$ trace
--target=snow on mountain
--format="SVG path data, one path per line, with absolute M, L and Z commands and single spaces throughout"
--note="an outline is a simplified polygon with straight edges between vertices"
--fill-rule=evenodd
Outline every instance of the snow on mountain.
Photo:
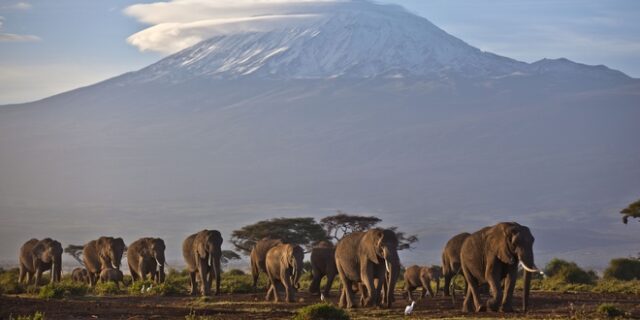
M 470 77 L 483 77 L 507 74 L 526 69 L 526 64 L 481 51 L 448 34 L 427 20 L 396 6 L 374 4 L 367 2 L 350 2 L 336 4 L 332 11 L 323 14 L 306 24 L 282 28 L 267 32 L 252 32 L 217 36 L 177 53 L 140 72 L 149 79 L 166 78 L 174 80 L 186 79 L 196 76 L 219 78 L 232 78 L 251 75 L 266 78 L 326 78 L 343 77 L 358 78 L 418 76 L 435 77 L 443 73 L 457 72 Z

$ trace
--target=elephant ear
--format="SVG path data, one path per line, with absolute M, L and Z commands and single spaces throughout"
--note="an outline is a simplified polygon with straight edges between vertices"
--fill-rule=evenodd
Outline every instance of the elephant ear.
M 382 230 L 377 229 L 371 229 L 364 234 L 361 240 L 360 245 L 362 251 L 366 255 L 367 259 L 371 261 L 375 264 L 379 264 L 378 253 L 379 249 L 383 236 Z
M 489 243 L 496 251 L 497 256 L 500 261 L 506 264 L 512 264 L 515 262 L 515 258 L 512 252 L 511 247 L 512 246 L 511 242 L 516 231 L 517 228 L 511 224 L 501 223 L 492 229 L 489 238 Z
M 281 252 L 280 263 L 281 261 L 281 267 L 284 267 L 289 268 L 291 264 L 292 263 L 290 263 L 293 252 L 292 247 L 288 245 L 284 245 L 286 246 L 283 246 L 283 250 Z
M 39 241 L 32 249 L 32 255 L 36 258 L 41 259 L 42 256 L 46 250 L 47 249 L 45 244 L 43 241 Z
M 201 258 L 203 258 L 207 256 L 207 250 L 206 245 L 207 241 L 206 234 L 206 230 L 203 230 L 198 234 L 194 240 L 196 254 Z

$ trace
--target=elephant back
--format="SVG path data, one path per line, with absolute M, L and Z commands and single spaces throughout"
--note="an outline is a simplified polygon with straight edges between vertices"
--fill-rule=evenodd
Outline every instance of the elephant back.
M 258 265 L 262 271 L 266 271 L 265 263 L 267 254 L 269 250 L 284 243 L 281 239 L 264 238 L 258 241 L 257 241 L 252 250 L 251 255 L 251 259 L 255 261 Z

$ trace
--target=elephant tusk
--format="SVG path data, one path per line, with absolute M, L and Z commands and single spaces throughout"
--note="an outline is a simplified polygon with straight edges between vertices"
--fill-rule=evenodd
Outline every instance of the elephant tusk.
M 391 273 L 391 269 L 390 264 L 388 260 L 385 260 L 385 265 L 387 273 Z
M 538 273 L 542 275 L 544 275 L 544 272 L 538 269 L 535 266 L 535 264 L 533 268 L 531 268 L 527 267 L 522 261 L 520 261 L 520 265 L 522 266 L 525 271 L 533 273 Z

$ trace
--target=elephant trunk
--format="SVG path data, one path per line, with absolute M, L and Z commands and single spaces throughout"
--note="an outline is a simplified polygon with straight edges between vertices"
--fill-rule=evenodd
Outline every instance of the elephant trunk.
M 299 281 L 303 271 L 302 268 L 304 267 L 296 261 L 294 263 L 294 272 L 293 283 L 295 288 L 298 289 L 299 289 L 300 285 L 299 286 Z
M 388 280 L 386 278 L 387 284 L 384 300 L 385 298 L 385 306 L 389 309 L 392 305 L 393 299 L 393 295 L 395 290 L 395 286 L 400 272 L 400 261 L 396 251 L 385 259 Z
M 56 257 L 52 260 L 51 273 L 51 283 L 58 282 L 60 282 L 61 278 L 61 267 L 62 269 L 61 262 L 61 257 Z
M 157 265 L 156 268 L 157 279 L 155 280 L 159 283 L 163 283 L 165 279 L 165 275 L 164 271 L 165 265 L 165 259 L 164 255 L 156 254 L 155 257 Z
M 531 283 L 532 273 L 528 272 L 525 270 L 523 274 L 524 279 L 523 292 L 523 311 L 526 312 L 528 307 L 528 303 L 530 290 Z

